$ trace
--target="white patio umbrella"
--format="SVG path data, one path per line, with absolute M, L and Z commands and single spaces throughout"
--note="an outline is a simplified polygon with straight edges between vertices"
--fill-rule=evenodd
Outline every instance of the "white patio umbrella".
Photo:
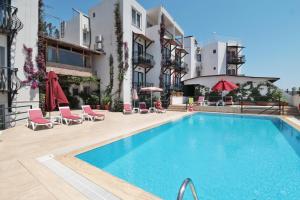
M 153 105 L 152 104 L 152 100 L 153 92 L 163 92 L 163 89 L 162 88 L 154 87 L 143 87 L 145 88 L 141 88 L 140 91 L 143 92 L 150 92 L 151 94 L 151 108 Z
M 138 97 L 137 90 L 134 88 L 132 91 L 132 98 L 134 102 L 134 108 L 135 106 L 135 101 L 139 99 Z

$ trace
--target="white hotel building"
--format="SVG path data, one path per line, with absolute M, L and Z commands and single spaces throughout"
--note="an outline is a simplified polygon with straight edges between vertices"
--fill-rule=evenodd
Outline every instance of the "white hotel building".
M 181 78 L 186 72 L 187 67 L 182 60 L 186 54 L 183 43 L 184 33 L 182 29 L 167 11 L 162 7 L 158 7 L 150 10 L 146 10 L 135 0 L 120 0 L 121 19 L 123 28 L 123 42 L 127 44 L 128 48 L 128 63 L 129 67 L 125 74 L 122 91 L 123 102 L 131 102 L 132 87 L 137 89 L 147 86 L 160 86 L 160 82 L 159 78 L 161 70 L 161 62 L 164 66 L 163 77 L 164 83 L 162 87 L 170 89 L 174 89 L 179 88 Z M 105 56 L 93 56 L 93 63 L 92 70 L 101 80 L 101 90 L 104 90 L 109 83 L 109 56 L 112 55 L 114 59 L 115 74 L 118 74 L 117 51 L 117 47 L 115 34 L 114 11 L 117 0 L 102 0 L 99 4 L 89 10 L 89 14 L 86 15 L 78 11 L 76 15 L 70 20 L 62 23 L 63 31 L 62 41 L 72 43 L 96 51 L 105 52 Z M 163 56 L 161 53 L 160 33 L 162 16 L 165 24 L 165 33 L 163 37 Z M 118 81 L 116 75 L 113 88 L 116 92 Z
M 236 83 L 269 81 L 274 82 L 278 78 L 258 77 L 251 77 L 243 75 L 241 71 L 246 58 L 242 54 L 243 48 L 239 42 L 221 41 L 216 41 L 200 46 L 194 37 L 186 37 L 182 29 L 164 7 L 159 7 L 147 10 L 135 0 L 101 0 L 99 4 L 89 9 L 88 15 L 74 9 L 74 18 L 62 22 L 60 34 L 55 37 L 44 36 L 47 48 L 46 57 L 46 63 L 47 71 L 52 70 L 61 75 L 88 77 L 95 76 L 101 80 L 99 91 L 103 92 L 109 83 L 109 58 L 111 54 L 114 59 L 114 81 L 113 92 L 117 91 L 118 85 L 117 75 L 118 71 L 117 50 L 114 12 L 116 3 L 120 1 L 120 10 L 123 29 L 123 41 L 128 47 L 128 63 L 129 67 L 125 74 L 122 91 L 121 101 L 132 102 L 132 88 L 140 88 L 146 86 L 164 87 L 163 97 L 167 99 L 172 91 L 184 91 L 185 96 L 190 96 L 195 85 L 202 85 L 210 87 L 222 78 Z M 0 56 L 1 60 L 0 87 L 0 104 L 2 109 L 13 106 L 31 105 L 37 108 L 39 101 L 39 90 L 33 90 L 28 86 L 19 87 L 21 81 L 27 79 L 23 70 L 25 59 L 23 45 L 33 48 L 33 62 L 37 54 L 38 26 L 38 0 L 2 0 L 3 4 L 0 14 Z M 5 19 L 9 18 L 8 13 L 12 15 L 10 19 L 15 19 L 16 26 L 7 26 Z M 16 78 L 7 74 L 8 70 L 18 70 Z M 11 45 L 8 44 L 8 35 L 13 32 L 14 36 Z M 11 85 L 17 85 L 18 90 L 7 86 Z M 79 88 L 94 87 L 82 84 Z M 20 109 L 14 109 L 12 113 L 20 112 Z M 7 12 L 8 8 L 14 12 Z M 76 90 L 69 89 L 71 93 Z M 14 118 L 22 118 L 20 115 Z
M 188 95 L 192 95 L 189 91 L 193 89 L 193 87 L 197 85 L 201 85 L 210 88 L 214 86 L 219 80 L 223 79 L 231 82 L 236 83 L 242 84 L 248 82 L 252 82 L 256 84 L 267 81 L 274 82 L 280 78 L 270 77 L 260 77 L 248 76 L 243 73 L 243 66 L 246 61 L 245 56 L 243 53 L 244 46 L 237 40 L 229 40 L 231 39 L 223 40 L 222 39 L 211 41 L 204 45 L 199 45 L 195 37 L 189 36 L 184 38 L 184 44 L 188 54 L 185 58 L 185 60 L 188 64 L 189 68 L 189 72 L 183 77 L 182 81 L 184 82 L 186 93 Z

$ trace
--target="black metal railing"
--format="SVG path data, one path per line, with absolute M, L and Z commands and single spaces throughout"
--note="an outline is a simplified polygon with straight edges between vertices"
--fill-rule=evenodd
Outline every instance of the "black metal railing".
M 187 73 L 188 71 L 188 64 L 184 62 L 180 61 L 176 61 L 175 64 L 175 69 L 181 71 L 179 72 Z
M 17 73 L 18 69 L 16 68 L 12 68 L 12 69 L 5 67 L 0 67 L 0 92 L 5 92 L 9 91 L 13 92 L 18 90 L 20 88 L 21 84 L 21 83 L 18 77 L 17 78 Z M 10 82 L 9 84 L 9 80 L 10 78 Z
M 175 56 L 171 55 L 171 53 L 165 53 L 167 54 L 163 54 L 162 57 L 162 62 L 165 67 L 174 66 L 176 62 L 176 60 Z
M 32 105 L 17 106 L 7 107 L 3 106 L 5 105 L 0 105 L 0 130 L 3 130 L 8 127 L 13 127 L 17 121 L 25 120 L 29 117 L 26 115 L 26 117 L 18 118 L 18 116 L 22 114 L 26 114 L 28 111 L 28 109 L 32 109 Z M 24 108 L 24 110 L 20 111 L 17 110 L 21 109 Z M 11 110 L 12 112 L 9 111 Z
M 245 55 L 239 56 L 235 56 L 229 55 L 231 56 L 227 56 L 227 63 L 230 64 L 242 64 L 246 62 Z
M 152 55 L 148 53 L 141 54 L 140 52 L 134 51 L 133 54 L 133 59 L 132 57 L 133 63 L 134 64 L 141 65 L 154 66 L 155 64 L 155 63 L 153 55 Z
M 4 33 L 17 32 L 23 28 L 23 26 L 22 22 L 18 19 L 17 14 L 18 9 L 15 7 L 5 4 L 1 3 L 3 4 L 0 4 L 0 32 Z
M 133 88 L 137 90 L 138 92 L 141 88 L 146 87 L 152 87 L 155 85 L 153 83 L 145 82 L 147 83 L 141 82 L 133 82 L 132 84 Z

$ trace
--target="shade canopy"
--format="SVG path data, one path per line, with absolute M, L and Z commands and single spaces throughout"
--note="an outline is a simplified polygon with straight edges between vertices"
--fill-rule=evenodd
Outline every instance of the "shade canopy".
M 141 88 L 140 91 L 143 92 L 163 92 L 163 89 L 162 88 L 154 87 L 143 87 L 145 88 Z
M 225 80 L 221 80 L 212 87 L 212 91 L 229 91 L 229 92 L 237 88 L 238 88 L 238 86 L 230 82 Z
M 45 105 L 46 111 L 52 111 L 60 104 L 69 104 L 68 100 L 65 95 L 58 81 L 58 77 L 56 73 L 54 71 L 50 71 L 47 75 L 46 86 L 46 98 Z

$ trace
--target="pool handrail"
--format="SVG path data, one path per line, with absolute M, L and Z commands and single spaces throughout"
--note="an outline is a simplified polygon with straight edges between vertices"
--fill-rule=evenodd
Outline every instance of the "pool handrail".
M 192 179 L 188 178 L 186 178 L 183 182 L 181 186 L 180 187 L 177 197 L 177 200 L 182 200 L 184 196 L 185 191 L 188 185 L 189 185 L 192 192 L 193 198 L 194 200 L 198 200 L 198 196 L 194 185 Z

